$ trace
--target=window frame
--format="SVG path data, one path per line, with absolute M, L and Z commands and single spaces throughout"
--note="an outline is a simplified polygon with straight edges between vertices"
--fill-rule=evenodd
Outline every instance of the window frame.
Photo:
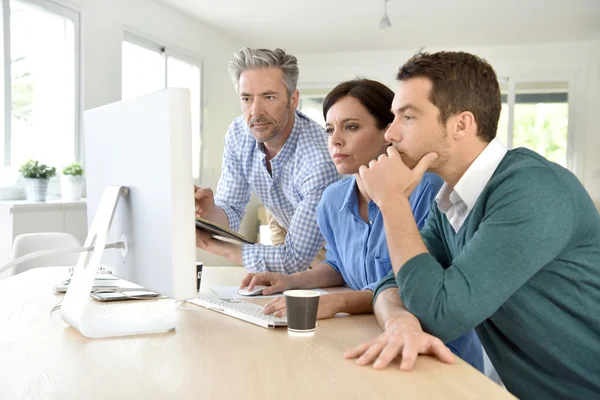
M 74 35 L 74 117 L 73 125 L 74 131 L 74 153 L 76 161 L 83 163 L 83 142 L 82 138 L 83 126 L 82 112 L 83 108 L 82 83 L 82 69 L 81 12 L 68 5 L 51 0 L 18 0 L 19 2 L 42 9 L 43 11 L 52 13 L 69 20 L 73 23 Z M 2 108 L 4 123 L 4 135 L 3 139 L 4 151 L 2 155 L 2 169 L 15 168 L 12 164 L 12 129 L 11 125 L 12 107 L 12 91 L 8 88 L 12 88 L 11 59 L 10 43 L 11 37 L 10 0 L 2 0 L 2 31 L 3 83 L 4 94 Z
M 204 155 L 204 136 L 205 132 L 204 97 L 204 64 L 202 59 L 194 56 L 188 52 L 163 42 L 165 41 L 156 40 L 146 35 L 141 34 L 132 29 L 125 27 L 123 30 L 122 43 L 126 41 L 130 43 L 161 54 L 163 64 L 164 82 L 164 88 L 167 88 L 169 84 L 168 79 L 168 58 L 172 57 L 194 65 L 198 68 L 200 72 L 199 83 L 200 107 L 198 111 L 200 119 L 200 141 L 201 145 L 199 155 L 198 178 L 194 180 L 197 184 L 201 184 L 202 178 Z M 123 82 L 123 76 L 120 77 L 121 88 L 120 93 L 122 99 L 123 92 L 122 88 Z M 123 62 L 121 59 L 121 73 L 122 71 Z
M 302 108 L 304 99 L 314 99 L 321 98 L 325 99 L 327 95 L 332 90 L 336 87 L 337 83 L 316 83 L 318 84 L 302 85 L 299 89 L 299 99 L 298 110 L 302 112 Z M 325 123 L 323 123 L 324 128 Z
M 581 179 L 584 170 L 582 144 L 577 135 L 576 125 L 577 99 L 576 93 L 577 85 L 581 85 L 579 74 L 575 71 L 566 69 L 553 71 L 540 75 L 533 75 L 525 73 L 511 73 L 498 75 L 498 81 L 501 86 L 506 85 L 508 115 L 507 132 L 507 148 L 511 149 L 513 144 L 514 126 L 514 108 L 516 101 L 516 85 L 522 83 L 548 82 L 567 83 L 568 109 L 567 142 L 567 152 L 566 156 L 567 168 Z M 307 82 L 299 85 L 300 96 L 307 96 L 318 95 L 324 92 L 328 93 L 336 84 L 329 82 Z
M 518 84 L 525 83 L 537 83 L 541 82 L 558 83 L 567 83 L 568 87 L 567 94 L 568 113 L 567 132 L 567 143 L 566 156 L 567 168 L 578 177 L 583 169 L 581 157 L 577 157 L 575 135 L 576 137 L 575 120 L 576 101 L 575 93 L 576 77 L 573 75 L 557 75 L 527 76 L 512 75 L 510 76 L 499 77 L 499 84 L 507 86 L 507 103 L 508 113 L 507 136 L 507 141 L 506 145 L 509 149 L 513 148 L 514 126 L 514 108 L 516 104 L 516 88 Z

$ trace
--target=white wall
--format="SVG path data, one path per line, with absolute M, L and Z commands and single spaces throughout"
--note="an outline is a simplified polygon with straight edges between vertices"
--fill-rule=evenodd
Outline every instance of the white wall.
M 573 79 L 574 86 L 570 102 L 574 111 L 570 124 L 570 134 L 573 138 L 574 162 L 574 171 L 584 184 L 596 202 L 600 202 L 600 135 L 600 120 L 600 41 L 584 41 L 580 42 L 461 48 L 447 50 L 462 50 L 474 53 L 487 59 L 495 69 L 499 77 L 524 78 L 540 78 L 565 77 Z M 395 89 L 395 75 L 398 69 L 415 51 L 411 50 L 393 51 L 363 52 L 320 54 L 298 54 L 300 69 L 300 90 L 316 88 L 331 88 L 341 81 L 360 75 L 383 82 Z M 426 49 L 433 52 L 442 49 Z
M 219 177 L 224 135 L 231 120 L 240 113 L 239 103 L 227 74 L 227 63 L 234 51 L 245 45 L 223 35 L 199 22 L 161 4 L 148 0 L 52 0 L 76 10 L 82 14 L 83 75 L 83 108 L 88 109 L 119 100 L 121 95 L 121 42 L 124 29 L 204 61 L 204 87 L 203 186 L 215 188 Z M 600 202 L 600 157 L 596 156 L 600 148 L 600 134 L 595 130 L 600 123 L 600 42 L 586 42 L 478 48 L 464 48 L 488 59 L 496 69 L 499 76 L 531 76 L 566 75 L 573 76 L 576 88 L 572 100 L 576 111 L 573 123 L 577 166 L 576 172 L 596 201 Z M 414 51 L 394 51 L 326 54 L 296 54 L 300 62 L 300 88 L 330 87 L 341 81 L 361 74 L 381 81 L 393 87 L 395 71 Z M 256 231 L 255 207 L 257 203 L 254 198 L 249 205 L 249 212 L 241 228 L 243 234 L 252 238 Z M 198 251 L 198 257 L 208 265 L 228 265 L 226 260 Z
M 121 96 L 121 46 L 123 31 L 128 30 L 159 44 L 176 49 L 203 61 L 204 126 L 205 130 L 203 138 L 204 174 L 204 182 L 208 184 L 216 183 L 215 178 L 210 172 L 220 168 L 222 141 L 226 130 L 231 120 L 240 113 L 239 104 L 227 72 L 227 64 L 233 52 L 239 48 L 239 44 L 194 20 L 178 12 L 154 2 L 146 0 L 71 0 L 82 13 L 83 43 L 83 68 L 84 110 L 120 100 Z
M 215 188 L 220 174 L 221 159 L 224 135 L 230 123 L 240 112 L 239 102 L 227 73 L 227 64 L 233 53 L 243 45 L 192 19 L 181 13 L 159 3 L 147 0 L 53 0 L 81 13 L 82 27 L 82 51 L 83 104 L 84 110 L 121 100 L 121 46 L 124 29 L 145 38 L 203 61 L 203 96 L 204 118 L 203 153 L 203 170 L 202 185 Z M 198 251 L 198 258 L 208 265 L 226 265 L 230 263 L 224 259 Z M 249 215 L 241 229 L 242 233 L 250 237 L 256 233 L 256 215 Z M 255 208 L 256 203 L 252 203 L 249 207 Z

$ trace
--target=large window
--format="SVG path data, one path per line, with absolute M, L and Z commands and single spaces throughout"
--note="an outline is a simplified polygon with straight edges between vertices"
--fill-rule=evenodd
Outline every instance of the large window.
M 201 133 L 202 129 L 201 78 L 201 62 L 187 56 L 133 35 L 126 33 L 122 46 L 122 98 L 127 99 L 153 92 L 169 87 L 175 87 L 186 88 L 190 90 L 192 134 L 192 147 L 193 175 L 195 179 L 199 179 L 201 164 Z
M 335 87 L 335 84 L 327 85 L 323 85 L 319 84 L 318 87 L 300 88 L 300 93 L 298 109 L 300 111 L 324 127 L 325 125 L 325 120 L 323 114 L 323 102 L 328 93 Z
M 523 147 L 528 148 L 565 167 L 572 167 L 568 151 L 569 90 L 569 83 L 565 81 L 506 81 L 501 82 L 502 100 L 502 110 L 498 128 L 498 137 L 510 148 Z
M 502 95 L 502 108 L 498 126 L 497 137 L 509 148 L 524 147 L 537 152 L 549 160 L 569 168 L 573 169 L 573 161 L 570 155 L 569 120 L 569 81 L 564 79 L 548 80 L 532 80 L 510 79 L 500 79 L 500 87 Z M 322 104 L 328 90 L 320 89 L 301 90 L 299 110 L 324 126 Z
M 136 43 L 143 43 L 143 46 L 139 44 L 135 44 L 131 42 L 132 38 L 127 38 L 130 39 L 122 42 L 122 98 L 127 99 L 160 90 L 165 88 L 165 65 L 161 48 L 157 46 L 137 40 Z
M 303 113 L 324 127 L 325 125 L 325 120 L 323 114 L 323 104 L 325 97 L 324 95 L 301 95 L 299 100 L 299 104 L 298 109 Z
M 79 158 L 79 114 L 80 110 L 79 93 L 79 14 L 48 0 L 3 0 L 4 69 L 5 84 L 4 109 L 4 138 L 0 155 L 5 171 L 2 183 L 16 179 L 18 167 L 30 158 L 56 167 L 58 171 L 63 166 Z

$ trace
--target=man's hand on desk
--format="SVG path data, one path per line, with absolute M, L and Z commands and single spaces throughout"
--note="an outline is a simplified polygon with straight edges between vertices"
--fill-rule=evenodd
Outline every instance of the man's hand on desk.
M 385 323 L 385 329 L 382 334 L 370 342 L 361 345 L 345 353 L 344 357 L 348 359 L 357 358 L 357 365 L 367 365 L 373 362 L 373 369 L 385 369 L 396 357 L 401 356 L 400 370 L 407 371 L 413 368 L 416 359 L 419 354 L 435 356 L 445 363 L 454 364 L 454 356 L 441 340 L 424 332 L 417 318 L 409 314 L 389 318 Z
M 269 286 L 263 290 L 262 295 L 269 295 L 287 290 L 293 288 L 293 279 L 291 275 L 287 275 L 271 272 L 263 272 L 259 273 L 248 273 L 241 283 L 240 288 L 248 287 L 249 291 L 258 285 Z

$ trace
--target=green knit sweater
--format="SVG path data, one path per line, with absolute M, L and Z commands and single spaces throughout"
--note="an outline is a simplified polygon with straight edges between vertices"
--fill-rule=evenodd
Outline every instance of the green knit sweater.
M 600 398 L 600 216 L 587 192 L 575 176 L 567 170 L 526 149 L 515 149 L 507 153 L 481 194 L 461 228 L 456 233 L 435 202 L 421 234 L 429 252 L 410 259 L 394 277 L 393 272 L 380 282 L 374 297 L 389 287 L 398 287 L 403 303 L 421 322 L 425 330 L 447 342 L 475 328 L 486 351 L 508 390 L 522 399 L 579 399 Z

